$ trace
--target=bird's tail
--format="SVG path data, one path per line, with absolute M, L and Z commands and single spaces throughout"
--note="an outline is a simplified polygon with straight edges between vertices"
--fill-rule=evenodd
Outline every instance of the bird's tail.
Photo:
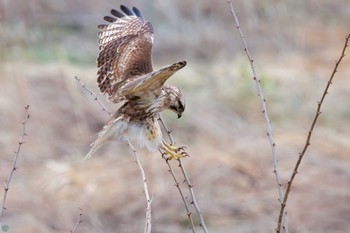
M 116 127 L 119 120 L 120 119 L 113 119 L 113 120 L 108 122 L 98 134 L 97 139 L 92 143 L 90 144 L 91 148 L 87 155 L 86 154 L 85 160 L 87 160 L 100 148 L 108 142 L 112 140 L 117 134 L 121 131 L 117 129 L 120 127 Z

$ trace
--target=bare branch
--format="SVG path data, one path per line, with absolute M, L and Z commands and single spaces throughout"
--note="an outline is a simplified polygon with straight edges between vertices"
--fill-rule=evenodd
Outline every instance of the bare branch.
M 174 144 L 174 141 L 172 137 L 171 132 L 165 124 L 161 115 L 160 113 L 158 119 L 158 120 L 161 124 L 167 133 L 170 143 L 170 144 Z
M 244 49 L 245 52 L 251 66 L 251 69 L 253 74 L 253 78 L 256 84 L 258 91 L 258 96 L 260 97 L 262 108 L 262 112 L 265 118 L 267 130 L 267 135 L 270 143 L 272 155 L 273 164 L 276 183 L 278 191 L 280 204 L 281 204 L 284 196 L 283 190 L 278 168 L 278 164 L 277 157 L 275 149 L 276 145 L 273 138 L 271 122 L 268 113 L 266 104 L 266 100 L 263 93 L 261 86 L 261 82 L 259 78 L 256 73 L 254 62 L 251 56 L 244 36 L 240 26 L 238 18 L 236 14 L 231 0 L 227 0 L 231 8 L 231 12 L 234 18 L 236 23 L 236 27 L 238 30 L 243 43 Z M 282 212 L 284 227 L 283 227 L 285 232 L 288 233 L 288 228 L 287 224 L 286 213 Z
M 176 188 L 177 188 L 180 195 L 184 204 L 187 214 L 188 217 L 191 225 L 190 228 L 191 229 L 193 233 L 195 233 L 195 229 L 193 220 L 192 215 L 192 214 L 189 209 L 189 207 L 184 196 L 179 184 L 179 183 L 168 160 L 166 158 L 165 161 L 167 163 L 169 170 L 168 170 L 171 174 L 175 183 Z M 162 153 L 161 150 L 160 153 Z
M 26 106 L 25 107 L 25 115 L 24 119 L 22 123 L 22 131 L 18 142 L 18 146 L 16 151 L 15 154 L 13 162 L 12 167 L 9 174 L 4 186 L 4 194 L 2 203 L 0 211 L 0 221 L 1 221 L 3 213 L 6 208 L 5 209 L 5 204 L 9 188 L 13 175 L 17 168 L 16 166 L 17 162 L 20 152 L 22 144 L 24 144 L 24 137 L 27 136 L 26 132 L 26 128 L 27 122 L 30 116 L 29 113 L 29 105 L 28 105 Z
M 104 111 L 110 115 L 111 116 L 112 114 L 103 104 L 97 97 L 96 94 L 87 87 L 86 87 L 85 83 L 81 81 L 82 80 L 77 77 L 74 78 L 82 85 L 82 87 L 92 96 L 93 96 L 95 102 L 96 100 L 98 104 L 102 107 L 102 111 Z
M 180 167 L 185 179 L 185 181 L 188 187 L 192 200 L 191 204 L 193 204 L 198 215 L 200 219 L 200 226 L 203 230 L 205 233 L 209 233 L 208 232 L 203 216 L 197 203 L 194 191 L 193 186 L 190 182 L 189 178 L 185 169 L 183 163 L 181 159 L 179 159 L 179 167 Z
M 131 142 L 128 139 L 128 143 L 133 152 L 135 161 L 139 168 L 141 172 L 143 182 L 144 192 L 146 198 L 147 204 L 146 209 L 145 226 L 144 233 L 151 233 L 152 224 L 151 217 L 151 205 L 153 198 L 153 196 L 151 199 L 148 190 L 147 181 L 144 170 L 142 166 L 141 162 L 138 155 Z
M 153 198 L 153 196 L 151 199 L 148 190 L 147 181 L 144 170 L 138 156 L 137 152 L 131 143 L 129 139 L 128 142 L 129 146 L 133 152 L 134 157 L 137 164 L 140 170 L 142 176 L 143 182 L 144 192 L 146 199 L 147 204 L 146 211 L 145 228 L 144 233 L 150 233 L 151 231 L 152 224 L 151 217 L 151 205 Z M 102 111 L 104 111 L 110 115 L 111 116 L 112 114 L 102 103 L 97 97 L 95 93 L 93 92 L 88 88 L 86 86 L 79 78 L 75 77 L 76 80 L 81 84 L 83 88 L 87 91 L 93 96 L 95 101 L 102 107 Z
M 82 212 L 81 207 L 80 209 L 79 207 L 77 220 L 73 227 L 72 231 L 69 232 L 71 233 L 75 233 L 80 223 L 82 223 L 81 216 L 82 218 Z
M 346 49 L 349 45 L 348 44 L 350 37 L 350 33 L 349 33 L 346 38 L 340 57 L 336 63 L 332 73 L 320 100 L 317 104 L 317 106 L 316 113 L 307 136 L 305 144 L 301 153 L 299 153 L 299 157 L 296 163 L 292 174 L 290 178 L 287 186 L 285 195 L 283 201 L 281 205 L 280 211 L 278 219 L 278 224 L 276 230 L 277 233 L 281 233 L 281 226 L 282 216 L 285 209 L 289 194 L 295 177 L 298 172 L 298 169 L 305 154 L 310 144 L 311 137 L 317 120 L 321 113 L 321 107 L 323 102 L 325 98 L 328 93 L 328 90 L 332 82 L 339 65 L 344 57 L 345 57 L 345 53 Z
M 198 215 L 200 219 L 200 226 L 203 230 L 206 233 L 208 233 L 208 231 L 203 217 L 198 205 L 196 201 L 195 192 L 194 194 L 193 186 L 190 182 L 184 166 L 182 162 L 181 158 L 178 159 L 179 163 L 179 167 L 180 167 L 184 177 L 186 183 L 189 189 L 189 190 L 192 200 L 191 204 L 193 204 Z M 173 144 L 174 141 L 171 135 L 171 130 L 168 129 L 160 115 L 158 120 L 159 120 L 166 131 L 168 135 L 170 142 Z M 184 198 L 182 192 L 178 186 L 178 183 L 175 179 L 176 187 L 178 188 L 180 195 L 185 203 L 185 207 L 188 213 L 188 215 L 190 219 L 191 225 L 192 223 L 191 215 L 188 209 L 187 203 L 186 203 Z M 171 167 L 167 160 L 165 159 L 169 167 L 170 171 L 174 177 Z M 193 230 L 193 224 L 191 227 L 192 227 Z

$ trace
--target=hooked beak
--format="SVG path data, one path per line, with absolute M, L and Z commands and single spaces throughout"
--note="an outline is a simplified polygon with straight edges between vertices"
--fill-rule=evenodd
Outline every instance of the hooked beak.
M 180 113 L 178 113 L 178 119 L 181 118 L 182 114 Z

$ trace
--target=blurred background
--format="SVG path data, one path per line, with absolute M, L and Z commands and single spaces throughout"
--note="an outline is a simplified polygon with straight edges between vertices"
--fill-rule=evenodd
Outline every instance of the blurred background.
M 278 194 L 273 172 L 271 151 L 266 134 L 266 128 L 256 87 L 227 1 L 200 0 L 109 1 L 77 0 L 66 1 L 44 0 L 0 0 L 0 177 L 2 184 L 9 173 L 21 129 L 25 105 L 30 104 L 30 117 L 27 127 L 28 136 L 21 152 L 6 203 L 7 210 L 1 224 L 9 225 L 9 232 L 44 232 L 62 233 L 71 231 L 78 214 L 78 208 L 82 209 L 82 221 L 76 232 L 143 232 L 146 205 L 140 172 L 126 143 L 117 141 L 106 146 L 86 163 L 83 159 L 97 133 L 109 117 L 73 77 L 78 77 L 96 92 L 97 25 L 103 22 L 102 17 L 121 4 L 138 7 L 155 28 L 153 61 L 155 69 L 185 59 L 189 64 L 169 80 L 169 84 L 177 85 L 183 91 L 187 101 L 185 114 L 178 121 L 174 114 L 165 111 L 163 115 L 178 144 L 187 146 L 190 157 L 183 160 L 197 195 L 197 200 L 211 233 L 244 232 L 274 232 L 279 210 Z M 350 29 L 350 0 L 298 1 L 248 0 L 233 2 L 261 81 L 273 127 L 281 178 L 285 186 L 304 143 L 319 100 Z M 287 207 L 290 232 L 350 232 L 350 159 L 349 155 L 350 147 L 350 60 L 348 56 L 343 59 L 325 102 L 311 141 L 311 145 L 303 161 L 291 193 Z M 153 204 L 153 233 L 190 232 L 186 212 L 166 165 L 159 155 L 140 150 L 139 154 L 145 170 L 150 193 L 154 195 Z M 100 97 L 111 111 L 119 107 L 105 102 L 105 98 Z M 171 161 L 178 177 L 182 177 L 175 161 Z M 189 194 L 179 178 L 189 203 Z M 198 223 L 198 217 L 193 213 L 194 220 Z

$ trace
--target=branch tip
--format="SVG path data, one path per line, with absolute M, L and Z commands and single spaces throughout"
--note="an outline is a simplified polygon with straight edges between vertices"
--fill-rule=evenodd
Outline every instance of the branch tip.
M 283 190 L 279 184 L 281 183 L 278 168 L 276 150 L 272 134 L 272 128 L 267 109 L 266 102 L 262 89 L 260 80 L 257 76 L 254 63 L 254 59 L 251 57 L 242 29 L 238 28 L 239 33 L 241 38 L 246 56 L 250 64 L 252 73 L 253 75 L 253 79 L 255 82 L 257 87 L 258 93 L 259 98 L 264 111 L 263 113 L 265 118 L 267 130 L 268 130 L 268 135 L 271 148 L 271 149 L 273 164 L 275 172 L 275 178 L 278 191 L 279 198 L 281 203 L 284 196 L 284 194 Z M 239 21 L 233 5 L 232 2 L 229 2 L 232 11 L 236 26 L 239 26 Z M 286 218 L 283 212 L 282 213 L 284 224 L 286 227 L 285 233 L 288 233 L 288 230 Z
M 298 172 L 298 169 L 305 154 L 307 150 L 310 145 L 310 142 L 313 130 L 319 117 L 321 113 L 320 109 L 321 111 L 322 104 L 325 98 L 328 93 L 328 90 L 330 86 L 331 85 L 337 71 L 338 67 L 342 60 L 345 55 L 345 51 L 350 37 L 350 34 L 347 35 L 340 57 L 337 61 L 328 82 L 322 95 L 320 101 L 317 102 L 317 107 L 314 119 L 313 119 L 305 144 L 301 153 L 299 153 L 299 157 L 294 168 L 294 169 L 287 186 L 285 195 L 284 196 L 283 203 L 281 207 L 279 215 L 277 228 L 277 232 L 280 233 L 282 223 L 282 217 L 286 211 L 285 212 L 285 208 L 291 188 L 293 182 Z
M 8 177 L 5 181 L 4 189 L 4 193 L 0 211 L 0 222 L 4 211 L 5 209 L 6 211 L 5 204 L 6 200 L 11 181 L 14 173 L 17 169 L 17 161 L 20 154 L 20 151 L 22 146 L 25 142 L 23 141 L 25 136 L 27 135 L 26 132 L 27 120 L 28 122 L 29 116 L 29 105 L 27 105 L 23 108 L 25 108 L 25 115 L 24 119 L 22 123 L 22 131 L 19 138 L 17 149 L 14 154 L 15 154 L 14 157 L 11 170 L 10 171 Z

